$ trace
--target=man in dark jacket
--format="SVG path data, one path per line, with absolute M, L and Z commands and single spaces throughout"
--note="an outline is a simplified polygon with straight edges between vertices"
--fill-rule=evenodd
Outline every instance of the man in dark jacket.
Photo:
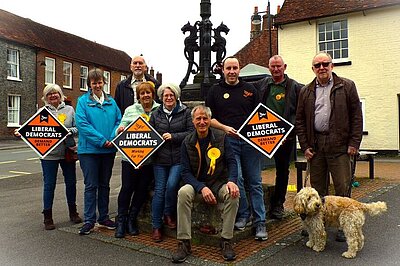
M 262 103 L 289 122 L 294 125 L 295 122 L 298 94 L 303 85 L 288 77 L 285 72 L 287 66 L 282 57 L 278 55 L 275 55 L 270 58 L 268 67 L 272 77 L 266 77 L 254 83 L 254 85 L 260 92 L 262 99 Z M 284 209 L 283 205 L 285 200 L 289 177 L 289 168 L 291 159 L 295 149 L 296 139 L 295 132 L 294 129 L 275 153 L 274 156 L 276 172 L 275 186 L 275 190 L 271 200 L 271 218 L 282 219 L 284 214 Z
M 353 81 L 338 76 L 332 72 L 333 66 L 331 55 L 324 52 L 320 52 L 313 58 L 312 67 L 316 77 L 313 81 L 302 88 L 300 92 L 296 117 L 296 130 L 301 148 L 304 153 L 305 157 L 310 163 L 310 178 L 311 186 L 315 188 L 321 196 L 327 195 L 330 177 L 331 174 L 334 185 L 336 196 L 348 196 L 351 188 L 351 165 L 350 158 L 357 154 L 362 138 L 363 122 L 361 106 L 356 87 Z M 339 231 L 336 240 L 341 241 L 345 240 L 343 233 Z
M 239 80 L 240 64 L 238 59 L 234 57 L 226 57 L 223 63 L 223 67 L 224 79 L 212 86 L 208 92 L 206 103 L 213 113 L 211 122 L 211 126 L 225 132 L 234 152 L 238 164 L 239 170 L 238 184 L 240 191 L 239 207 L 235 225 L 235 229 L 240 230 L 244 230 L 246 226 L 253 224 L 256 240 L 265 241 L 268 237 L 265 223 L 266 221 L 266 214 L 261 174 L 261 153 L 244 140 L 240 138 L 237 132 L 249 116 L 258 105 L 260 98 L 257 90 L 252 84 Z
M 185 261 L 187 257 L 191 252 L 191 207 L 194 200 L 202 200 L 206 203 L 212 205 L 217 204 L 217 201 L 223 202 L 224 206 L 222 215 L 223 221 L 221 236 L 221 251 L 225 260 L 230 261 L 234 260 L 236 255 L 229 240 L 233 238 L 233 230 L 237 211 L 239 204 L 239 189 L 236 184 L 238 175 L 237 163 L 232 149 L 229 143 L 226 139 L 226 134 L 222 131 L 210 128 L 211 120 L 211 109 L 202 105 L 193 108 L 192 113 L 192 120 L 196 130 L 185 138 L 181 148 L 182 179 L 185 184 L 178 192 L 178 216 L 177 239 L 180 240 L 177 250 L 172 256 L 172 261 L 176 263 Z
M 138 101 L 138 95 L 136 95 L 136 87 L 142 82 L 146 81 L 150 81 L 154 83 L 156 91 L 161 84 L 153 77 L 146 73 L 147 71 L 147 66 L 145 60 L 142 56 L 136 56 L 132 58 L 130 66 L 132 73 L 127 79 L 120 81 L 116 88 L 115 92 L 115 96 L 114 98 L 122 114 L 123 115 L 126 108 L 131 105 Z

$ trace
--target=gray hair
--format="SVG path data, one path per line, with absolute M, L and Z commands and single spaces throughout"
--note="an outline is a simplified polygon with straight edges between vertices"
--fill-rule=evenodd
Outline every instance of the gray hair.
M 169 89 L 174 93 L 175 97 L 177 100 L 179 99 L 181 94 L 181 90 L 179 86 L 173 83 L 165 83 L 160 86 L 157 91 L 157 96 L 158 94 L 159 99 L 162 99 L 165 89 Z
M 197 110 L 200 110 L 205 112 L 207 116 L 207 117 L 211 118 L 212 116 L 212 112 L 210 108 L 204 105 L 201 104 L 196 106 L 191 110 L 191 115 L 192 119 L 194 119 L 194 115 Z
M 47 99 L 46 100 L 47 95 L 51 93 L 56 92 L 60 95 L 61 102 L 65 102 L 63 101 L 67 98 L 64 95 L 60 86 L 56 84 L 49 84 L 44 88 L 43 93 L 43 97 L 41 98 L 44 103 L 47 104 L 48 104 Z
M 279 60 L 280 59 L 284 65 L 285 63 L 283 57 L 279 55 L 273 55 L 269 60 L 269 65 L 272 59 L 273 60 Z
M 333 61 L 332 58 L 332 57 L 328 52 L 324 51 L 321 51 L 319 52 L 313 57 L 312 62 L 312 66 L 314 63 L 315 58 L 319 55 L 324 55 L 328 57 L 331 63 Z

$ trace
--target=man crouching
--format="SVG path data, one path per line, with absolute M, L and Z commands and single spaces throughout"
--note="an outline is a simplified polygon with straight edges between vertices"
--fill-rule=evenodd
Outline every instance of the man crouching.
M 172 261 L 176 263 L 184 262 L 191 251 L 191 211 L 194 201 L 203 200 L 206 204 L 216 205 L 218 200 L 224 204 L 222 216 L 223 221 L 220 244 L 222 255 L 226 261 L 231 261 L 236 259 L 236 255 L 230 242 L 233 237 L 233 232 L 236 214 L 238 209 L 239 201 L 239 187 L 236 185 L 238 173 L 237 164 L 231 147 L 226 139 L 224 132 L 210 127 L 211 121 L 211 109 L 202 105 L 195 106 L 191 113 L 194 126 L 196 130 L 185 138 L 182 144 L 181 150 L 182 178 L 185 185 L 178 191 L 178 202 L 177 211 L 178 215 L 177 226 L 177 239 L 180 240 L 177 250 L 172 256 Z

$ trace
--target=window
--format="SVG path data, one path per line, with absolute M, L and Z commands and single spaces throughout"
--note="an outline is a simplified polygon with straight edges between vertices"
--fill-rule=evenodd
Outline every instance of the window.
M 45 60 L 45 84 L 54 84 L 55 82 L 55 59 L 50 58 L 46 57 Z
M 63 87 L 68 88 L 72 88 L 72 63 L 67 62 L 63 62 L 63 77 L 64 75 Z
M 108 94 L 110 94 L 110 90 L 111 80 L 110 72 L 106 71 L 104 71 L 104 75 L 106 82 L 104 85 L 104 91 Z
M 121 80 L 120 78 L 121 81 L 126 79 L 128 77 L 125 75 L 121 75 Z
M 338 20 L 329 22 L 318 23 L 318 39 L 319 51 L 324 51 L 328 52 L 331 56 L 334 62 L 341 62 L 348 61 L 349 54 L 348 39 L 348 29 L 347 20 L 346 19 L 342 20 Z
M 21 96 L 17 95 L 8 95 L 8 122 L 7 126 L 11 127 L 15 127 L 19 126 L 20 120 L 20 102 Z
M 88 90 L 87 83 L 88 67 L 84 66 L 80 66 L 80 90 L 85 91 L 87 91 Z
M 7 79 L 20 80 L 19 57 L 19 51 L 14 49 L 7 49 Z

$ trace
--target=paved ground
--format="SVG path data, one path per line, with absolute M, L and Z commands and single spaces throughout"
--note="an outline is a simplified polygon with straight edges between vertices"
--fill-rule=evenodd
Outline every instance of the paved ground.
M 288 215 L 285 220 L 280 222 L 276 221 L 270 222 L 268 226 L 269 239 L 264 242 L 259 242 L 252 239 L 243 240 L 235 243 L 234 247 L 238 254 L 235 264 L 249 265 L 253 265 L 269 256 L 273 255 L 276 250 L 284 247 L 301 239 L 299 232 L 301 229 L 301 220 L 292 213 L 292 202 L 295 192 L 288 192 L 285 205 Z M 368 162 L 359 162 L 357 166 L 356 175 L 356 180 L 360 183 L 359 187 L 353 188 L 352 197 L 358 199 L 365 198 L 379 191 L 400 183 L 400 178 L 399 174 L 400 166 L 400 160 L 376 160 L 375 179 L 371 180 L 368 176 Z M 107 241 L 136 250 L 148 253 L 148 252 L 169 258 L 176 247 L 178 241 L 174 238 L 166 238 L 162 243 L 153 243 L 149 233 L 145 233 L 135 237 L 128 237 L 123 240 L 118 240 L 113 237 L 113 232 L 106 230 L 99 230 L 97 234 L 93 234 L 92 237 Z M 220 264 L 224 263 L 218 248 L 206 245 L 194 245 L 192 256 L 189 257 L 188 262 L 197 265 L 201 265 L 205 263 Z M 274 183 L 274 169 L 263 171 L 263 183 Z M 296 184 L 296 177 L 295 170 L 292 165 L 290 181 L 289 182 L 292 187 Z M 76 233 L 76 227 L 71 231 Z
M 271 256 L 279 250 L 293 243 L 298 242 L 301 238 L 299 232 L 301 228 L 301 221 L 295 215 L 291 215 L 292 207 L 292 199 L 296 192 L 288 192 L 287 200 L 285 207 L 289 214 L 287 218 L 280 222 L 273 222 L 268 224 L 269 240 L 262 242 L 258 242 L 251 239 L 242 240 L 235 244 L 235 249 L 238 254 L 237 260 L 234 262 L 239 265 L 253 265 Z M 389 189 L 394 186 L 400 184 L 400 162 L 397 158 L 385 159 L 378 158 L 375 162 L 375 179 L 372 180 L 368 178 L 368 162 L 358 162 L 356 172 L 356 180 L 360 183 L 359 187 L 353 189 L 353 198 L 360 199 L 370 197 L 382 190 Z M 177 241 L 173 238 L 166 238 L 162 243 L 153 243 L 150 234 L 144 233 L 136 237 L 128 237 L 122 240 L 113 238 L 113 232 L 99 230 L 89 236 L 89 238 L 98 240 L 150 254 L 167 258 L 170 258 L 171 252 L 176 249 Z M 217 248 L 205 245 L 195 245 L 193 248 L 193 254 L 188 260 L 188 262 L 196 265 L 213 264 L 223 264 L 224 262 Z M 12 141 L 0 141 L 0 149 L 26 147 L 26 145 L 21 141 L 10 140 Z M 263 182 L 272 184 L 274 181 L 274 169 L 263 171 Z M 77 234 L 77 226 L 66 226 L 58 229 L 66 232 Z M 289 182 L 292 186 L 296 184 L 296 175 L 295 170 L 292 166 L 290 181 Z

